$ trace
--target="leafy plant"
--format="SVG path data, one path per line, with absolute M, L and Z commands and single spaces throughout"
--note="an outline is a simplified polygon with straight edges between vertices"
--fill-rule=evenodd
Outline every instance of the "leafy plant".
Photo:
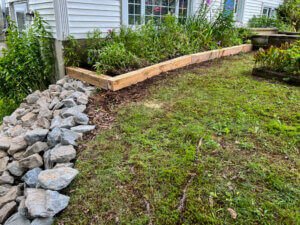
M 272 18 L 265 16 L 255 16 L 249 20 L 248 25 L 249 27 L 254 28 L 278 28 L 279 31 L 293 31 L 293 27 L 289 24 L 276 17 L 270 17 Z
M 292 27 L 294 31 L 299 31 L 300 29 L 300 0 L 285 0 L 283 4 L 280 6 L 279 7 L 277 11 L 277 17 L 282 21 L 288 24 Z
M 99 59 L 97 63 L 96 61 L 95 67 L 98 73 L 107 72 L 113 74 L 118 74 L 121 70 L 121 72 L 125 71 L 125 72 L 131 68 L 135 68 L 138 67 L 139 61 L 139 60 L 135 55 L 130 52 L 126 51 L 126 50 L 123 44 L 119 43 L 114 43 L 112 44 L 107 46 L 103 48 L 99 54 Z
M 9 25 L 7 39 L 7 50 L 3 50 L 3 57 L 0 58 L 0 81 L 1 85 L 0 90 L 0 97 L 3 97 L 14 100 L 17 102 L 21 101 L 25 96 L 35 90 L 40 89 L 40 90 L 45 88 L 50 84 L 54 74 L 54 67 L 53 44 L 51 33 L 45 27 L 46 24 L 37 13 L 31 26 L 23 32 L 19 32 L 17 27 L 13 21 L 9 21 Z
M 258 53 L 255 56 L 256 67 L 257 66 L 264 67 L 273 70 L 281 72 L 285 72 L 289 74 L 299 75 L 300 77 L 300 41 L 298 41 L 292 44 L 287 44 L 281 45 L 283 46 L 279 48 L 275 47 L 271 47 L 270 49 L 266 50 L 260 49 Z

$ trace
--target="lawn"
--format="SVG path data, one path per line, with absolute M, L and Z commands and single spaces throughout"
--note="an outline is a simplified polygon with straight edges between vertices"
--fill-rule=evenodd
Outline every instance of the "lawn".
M 299 171 L 300 91 L 298 87 L 252 78 L 251 73 L 253 66 L 253 54 L 247 54 L 216 61 L 188 69 L 173 72 L 168 76 L 150 85 L 147 94 L 139 101 L 128 102 L 113 108 L 116 118 L 113 128 L 104 130 L 88 143 L 84 143 L 84 150 L 80 153 L 76 166 L 80 171 L 80 175 L 67 191 L 71 194 L 71 203 L 67 210 L 58 218 L 57 223 L 62 224 L 300 224 L 300 175 Z M 94 108 L 97 112 L 102 113 L 98 108 Z

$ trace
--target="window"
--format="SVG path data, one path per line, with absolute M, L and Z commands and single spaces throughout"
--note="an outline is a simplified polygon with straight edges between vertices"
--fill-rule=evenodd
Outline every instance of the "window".
M 26 16 L 27 12 L 28 12 L 27 3 L 26 1 L 16 1 L 18 2 L 13 2 L 13 5 L 14 19 L 16 22 L 17 26 L 20 31 L 24 31 L 23 30 L 27 28 L 25 27 L 29 24 L 28 23 Z
M 160 23 L 162 19 L 165 15 L 171 14 L 177 16 L 181 20 L 185 20 L 187 17 L 189 12 L 190 2 L 192 0 L 123 0 L 128 7 L 123 8 L 125 17 L 123 17 L 127 24 L 132 25 L 138 25 L 146 22 L 152 19 Z M 127 10 L 128 14 L 125 14 Z
M 276 12 L 275 8 L 269 7 L 263 7 L 262 14 L 263 16 L 267 16 L 267 17 L 271 18 L 276 16 Z

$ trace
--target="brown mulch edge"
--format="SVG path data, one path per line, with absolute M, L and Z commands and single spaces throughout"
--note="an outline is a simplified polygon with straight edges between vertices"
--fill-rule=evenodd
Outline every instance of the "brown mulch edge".
M 283 73 L 274 71 L 264 68 L 254 68 L 252 72 L 252 75 L 255 76 L 268 79 L 275 79 L 279 81 L 287 83 L 292 85 L 296 85 L 299 86 L 300 84 L 300 76 Z

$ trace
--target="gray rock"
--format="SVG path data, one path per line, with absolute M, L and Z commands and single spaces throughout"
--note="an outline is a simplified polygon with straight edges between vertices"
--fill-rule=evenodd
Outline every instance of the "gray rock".
M 30 223 L 31 225 L 30 220 L 29 220 L 24 216 L 19 213 L 17 213 L 13 214 L 10 218 L 8 218 L 4 224 L 5 225 L 30 225 Z
M 30 218 L 43 217 L 48 217 L 50 216 L 49 213 L 46 208 L 46 191 L 42 189 L 37 189 L 27 188 L 29 189 L 25 189 L 25 206 L 28 212 L 28 214 Z
M 31 131 L 30 131 L 26 133 L 25 138 L 26 142 L 27 140 L 28 145 L 33 145 L 35 143 L 40 141 L 40 142 L 44 141 L 49 131 L 50 130 L 44 129 L 36 129 Z
M 57 127 L 55 128 L 49 133 L 47 138 L 47 142 L 50 147 L 52 147 L 60 143 L 61 139 L 61 129 Z
M 26 97 L 26 102 L 29 104 L 33 104 L 37 102 L 41 96 L 41 95 L 40 91 L 37 91 L 31 94 Z
M 49 150 L 45 152 L 43 156 L 44 164 L 45 169 L 49 169 L 53 168 L 53 163 L 52 163 L 50 158 L 51 152 L 50 150 Z
M 83 125 L 87 125 L 89 121 L 89 117 L 85 114 L 83 113 L 79 113 L 74 116 L 74 121 L 75 119 L 76 124 Z
M 87 95 L 83 95 L 77 98 L 77 104 L 82 105 L 87 105 L 88 103 L 88 96 Z
M 6 171 L 4 171 L 0 177 L 0 185 L 5 184 L 13 184 L 14 182 L 14 178 Z M 1 204 L 1 200 L 0 202 Z
M 53 110 L 54 108 L 60 101 L 57 97 L 55 97 L 50 104 L 49 107 L 50 110 Z
M 67 78 L 63 78 L 59 80 L 55 83 L 58 85 L 62 86 L 67 82 L 66 79 Z
M 39 112 L 38 118 L 42 118 L 51 119 L 53 114 L 52 111 L 49 110 L 48 107 L 46 108 L 41 108 Z
M 70 117 L 63 119 L 59 116 L 57 116 L 52 120 L 51 129 L 54 129 L 55 127 L 62 128 L 70 128 L 76 125 L 75 120 L 74 122 L 74 117 Z
M 9 163 L 7 167 L 8 171 L 13 175 L 17 177 L 19 177 L 23 175 L 25 171 L 26 170 L 22 167 L 20 165 L 18 161 L 14 161 L 10 163 Z
M 0 188 L 0 196 L 2 196 L 6 194 L 11 188 L 11 186 L 9 185 L 1 185 Z
M 61 211 L 66 208 L 69 202 L 69 197 L 62 195 L 55 191 L 46 190 L 48 191 L 46 191 L 42 189 L 33 189 L 27 188 L 25 194 L 26 198 L 25 203 L 25 205 L 28 211 L 29 216 L 32 218 L 47 218 L 55 216 L 55 215 Z
M 3 118 L 3 123 L 8 124 L 14 126 L 17 124 L 17 119 L 16 115 L 12 114 L 11 116 L 7 116 Z
M 67 98 L 67 99 L 62 100 L 62 104 L 63 103 L 65 107 L 69 108 L 73 107 L 77 105 L 75 101 L 71 98 Z
M 85 105 L 78 105 L 80 106 L 76 106 L 68 109 L 63 112 L 62 113 L 62 117 L 66 118 L 70 116 L 75 116 L 79 113 L 83 113 L 85 111 L 86 107 Z
M 17 125 L 13 127 L 8 129 L 7 132 L 8 136 L 12 137 L 16 137 L 21 135 L 25 133 L 26 133 L 27 130 L 25 129 L 20 125 Z
M 44 118 L 38 118 L 37 122 L 37 126 L 45 129 L 50 129 L 50 123 L 48 119 Z
M 35 113 L 31 112 L 30 112 L 26 114 L 21 118 L 22 123 L 24 127 L 31 127 L 32 124 L 36 121 L 37 117 L 37 115 Z
M 62 145 L 70 145 L 77 146 L 76 140 L 77 142 L 77 140 L 82 138 L 82 134 L 81 136 L 80 134 L 70 130 L 66 129 L 62 129 L 61 142 Z
M 18 152 L 23 150 L 26 149 L 27 145 L 27 143 L 24 137 L 23 136 L 20 136 L 13 138 L 11 141 L 10 147 L 8 151 L 8 152 L 9 155 L 13 155 Z
M 28 215 L 27 209 L 25 205 L 25 196 L 21 196 L 17 198 L 17 204 L 19 200 L 19 204 L 18 211 L 21 215 L 26 217 L 27 213 Z
M 21 167 L 31 169 L 38 167 L 41 167 L 43 165 L 43 161 L 42 157 L 38 154 L 33 154 L 35 155 L 32 155 L 28 157 L 23 159 L 19 162 Z
M 41 172 L 38 177 L 39 184 L 42 188 L 57 191 L 61 190 L 67 187 L 73 180 L 76 176 L 77 176 L 78 172 L 77 170 L 69 167 L 63 167 L 65 168 L 61 168 L 46 170 Z
M 0 172 L 4 172 L 6 169 L 9 159 L 9 157 L 3 157 L 5 158 L 1 158 L 0 161 Z
M 0 158 L 6 157 L 7 155 L 7 154 L 4 150 L 0 150 Z
M 5 137 L 0 137 L 0 150 L 8 150 L 10 148 L 11 138 Z
M 62 122 L 62 118 L 59 116 L 54 116 L 54 118 L 52 119 L 50 128 L 51 130 L 57 127 L 59 128 Z
M 67 163 L 76 158 L 76 152 L 73 146 L 71 145 L 68 146 L 57 146 L 50 151 L 50 159 L 52 163 Z
M 46 193 L 46 208 L 50 213 L 50 217 L 52 217 L 67 207 L 69 203 L 69 197 L 61 194 L 58 193 L 60 192 L 47 190 Z
M 62 102 L 58 102 L 54 107 L 53 110 L 57 110 L 62 108 L 64 105 Z
M 49 104 L 48 101 L 50 101 L 49 97 L 45 96 L 42 97 L 36 102 L 37 106 L 41 109 L 47 109 L 49 108 Z
M 54 168 L 55 169 L 59 168 L 68 167 L 73 168 L 74 167 L 74 163 L 57 163 Z
M 48 89 L 49 89 L 50 92 L 61 92 L 62 91 L 62 87 L 59 85 L 50 85 Z
M 27 186 L 31 188 L 35 188 L 37 186 L 38 182 L 38 177 L 39 175 L 42 171 L 43 170 L 39 168 L 35 168 L 29 171 L 22 177 L 22 181 L 24 181 Z
M 27 148 L 23 156 L 24 156 L 24 158 L 34 154 L 42 152 L 47 150 L 48 148 L 48 144 L 45 142 L 37 142 L 31 146 Z
M 15 201 L 17 197 L 21 195 L 20 187 L 16 186 L 11 187 L 10 189 L 4 196 L 0 197 L 0 208 L 4 206 L 6 204 L 12 201 Z
M 24 156 L 25 150 L 18 152 L 13 155 L 13 159 L 14 159 L 18 161 L 24 159 Z
M 71 95 L 73 95 L 71 94 L 75 91 L 71 90 L 63 90 L 60 95 L 59 98 L 61 99 L 65 99 L 69 97 Z
M 48 217 L 50 218 L 37 218 L 32 221 L 31 225 L 51 225 L 55 222 L 54 221 L 53 217 Z
M 16 202 L 12 201 L 13 202 L 10 202 L 4 205 L 0 210 L 0 223 L 2 223 L 14 212 L 17 207 L 17 206 Z
M 71 130 L 78 133 L 87 133 L 95 129 L 97 127 L 93 125 L 79 125 L 81 126 L 72 127 Z

